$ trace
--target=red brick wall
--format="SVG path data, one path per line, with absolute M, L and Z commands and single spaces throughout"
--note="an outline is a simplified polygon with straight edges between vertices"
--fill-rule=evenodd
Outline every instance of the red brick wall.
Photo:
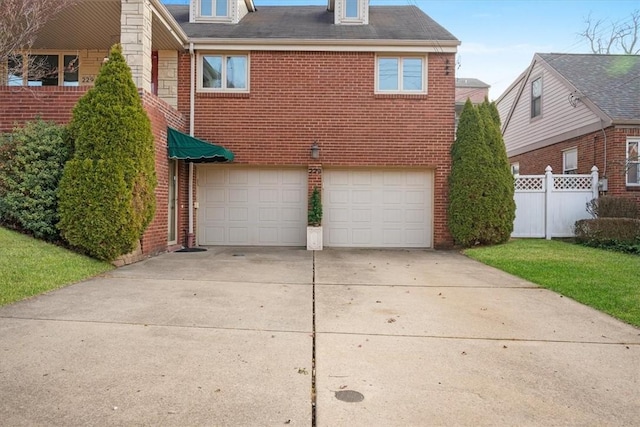
M 602 131 L 598 131 L 568 140 L 527 153 L 511 157 L 510 162 L 519 162 L 520 174 L 524 175 L 537 174 L 543 174 L 547 165 L 551 166 L 555 173 L 562 174 L 562 151 L 570 148 L 577 147 L 578 153 L 578 174 L 589 174 L 593 165 L 598 166 L 600 175 L 608 177 L 608 195 L 624 196 L 633 197 L 640 203 L 640 188 L 626 186 L 626 179 L 624 163 L 626 159 L 626 136 L 640 136 L 640 128 L 616 128 L 612 126 L 605 129 L 606 137 L 606 169 L 605 165 L 604 154 L 605 139 Z
M 27 121 L 32 120 L 38 116 L 47 121 L 53 121 L 60 124 L 67 123 L 71 118 L 71 112 L 80 97 L 87 91 L 88 87 L 63 87 L 49 86 L 33 88 L 0 86 L 0 132 L 10 131 L 16 126 L 22 125 Z
M 19 88 L 0 86 L 0 132 L 9 131 L 19 125 L 38 116 L 45 120 L 52 121 L 62 124 L 70 122 L 72 109 L 82 95 L 87 91 L 89 87 L 55 87 Z M 158 181 L 156 192 L 157 208 L 155 217 L 142 238 L 143 253 L 151 254 L 167 251 L 168 215 L 168 169 L 166 129 L 170 126 L 185 131 L 185 121 L 183 116 L 163 101 L 148 93 L 142 92 L 143 104 L 151 120 L 156 154 L 156 170 Z M 180 205 L 187 207 L 186 197 L 187 187 L 186 165 L 182 162 L 179 166 L 179 189 Z M 179 210 L 178 244 L 183 243 L 188 218 L 185 210 Z
M 142 239 L 142 249 L 144 254 L 152 254 L 167 251 L 168 226 L 169 162 L 167 155 L 167 126 L 183 131 L 185 127 L 184 117 L 161 99 L 147 92 L 141 92 L 142 101 L 151 122 L 152 131 L 154 135 L 155 155 L 155 165 L 158 184 L 156 191 L 156 213 L 154 219 L 147 229 Z M 177 209 L 178 218 L 177 243 L 182 244 L 185 238 L 184 233 L 185 228 L 184 223 L 188 212 L 184 209 Z M 187 180 L 181 172 L 185 168 L 185 164 L 179 164 L 179 178 L 178 187 L 179 197 L 187 191 Z
M 478 88 L 460 87 L 455 88 L 455 101 L 465 103 L 467 99 L 470 99 L 472 103 L 476 104 L 484 102 L 485 97 L 488 97 L 489 88 Z
M 235 163 L 258 165 L 293 165 L 306 167 L 319 164 L 324 169 L 337 166 L 367 167 L 412 167 L 427 168 L 435 170 L 434 209 L 434 243 L 436 247 L 450 246 L 452 241 L 446 225 L 448 194 L 447 178 L 450 171 L 450 147 L 454 138 L 454 109 L 455 75 L 445 75 L 445 60 L 454 61 L 454 54 L 430 54 L 428 61 L 428 95 L 375 95 L 375 53 L 253 51 L 250 55 L 250 94 L 213 94 L 197 93 L 195 101 L 195 136 L 222 145 L 235 152 Z M 190 56 L 186 54 L 180 57 L 179 74 L 178 109 L 187 116 L 189 111 L 189 85 Z M 319 162 L 310 159 L 310 145 L 316 140 L 321 149 Z M 310 185 L 317 185 L 317 179 L 310 175 Z

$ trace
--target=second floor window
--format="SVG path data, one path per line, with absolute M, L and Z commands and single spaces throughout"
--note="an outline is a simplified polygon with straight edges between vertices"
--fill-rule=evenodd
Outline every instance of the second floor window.
M 207 54 L 201 56 L 201 78 L 199 84 L 200 88 L 204 91 L 248 91 L 248 55 L 235 55 Z
M 226 17 L 230 14 L 228 12 L 229 4 L 229 0 L 200 0 L 200 8 L 199 12 L 201 17 Z
M 376 77 L 376 92 L 381 93 L 426 93 L 426 81 L 425 77 L 426 61 L 424 57 L 390 57 L 382 56 L 377 58 Z
M 531 118 L 539 117 L 541 113 L 541 107 L 542 85 L 542 79 L 541 77 L 531 82 Z

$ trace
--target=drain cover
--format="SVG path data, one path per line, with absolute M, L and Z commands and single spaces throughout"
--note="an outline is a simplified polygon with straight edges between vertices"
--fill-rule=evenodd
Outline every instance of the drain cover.
M 335 392 L 335 397 L 339 400 L 346 402 L 360 402 L 364 400 L 364 395 L 356 391 L 352 390 L 343 390 Z

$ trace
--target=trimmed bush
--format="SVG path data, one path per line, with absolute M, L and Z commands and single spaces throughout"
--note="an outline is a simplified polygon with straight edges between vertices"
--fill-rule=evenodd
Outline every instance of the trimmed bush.
M 25 123 L 23 128 L 16 128 L 12 134 L 6 135 L 0 143 L 0 221 L 6 226 L 23 231 L 39 239 L 54 241 L 59 239 L 59 233 L 56 227 L 58 220 L 58 197 L 57 190 L 64 165 L 71 153 L 71 145 L 67 140 L 65 127 L 40 120 Z
M 607 249 L 612 249 L 624 252 L 635 253 L 640 254 L 640 219 L 626 218 L 598 218 L 594 219 L 586 219 L 577 221 L 575 225 L 575 238 L 578 243 L 589 246 Z
M 322 208 L 320 191 L 318 187 L 314 187 L 310 198 L 308 214 L 308 226 L 319 226 L 321 225 L 323 213 Z
M 455 141 L 451 148 L 452 166 L 449 182 L 450 198 L 448 212 L 449 229 L 456 244 L 465 246 L 502 243 L 508 240 L 512 231 L 515 212 L 515 205 L 513 197 L 514 184 L 499 128 L 499 119 L 495 119 L 489 103 L 480 108 L 474 107 L 468 99 L 461 114 Z
M 79 101 L 75 107 L 69 129 L 75 144 L 74 158 L 67 163 L 60 185 L 60 228 L 62 236 L 73 246 L 94 257 L 110 261 L 133 250 L 154 216 L 156 178 L 153 139 L 150 121 L 145 111 L 120 47 L 116 45 L 111 50 L 108 62 L 103 65 L 93 87 Z
M 616 196 L 602 196 L 587 203 L 587 212 L 591 214 L 594 218 L 640 218 L 638 206 L 635 200 L 629 198 Z

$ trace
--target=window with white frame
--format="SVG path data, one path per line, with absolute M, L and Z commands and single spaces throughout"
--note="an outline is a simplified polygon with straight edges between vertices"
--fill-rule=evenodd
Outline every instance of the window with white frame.
M 577 148 L 574 148 L 563 151 L 563 174 L 576 174 L 578 167 L 578 153 Z
M 426 58 L 415 56 L 377 56 L 376 73 L 376 92 L 381 93 L 426 93 Z
M 542 76 L 532 81 L 531 86 L 531 118 L 537 117 L 541 115 L 541 108 L 542 86 Z
M 519 162 L 513 162 L 515 163 L 511 163 L 511 171 L 512 175 L 516 176 L 519 175 Z
M 248 63 L 248 55 L 234 54 L 205 54 L 200 56 L 199 66 L 200 72 L 199 89 L 203 91 L 230 91 L 247 92 L 249 88 Z
M 356 19 L 360 18 L 358 8 L 359 10 L 359 0 L 345 0 L 344 17 L 347 19 Z
M 7 85 L 12 86 L 79 86 L 79 75 L 78 56 L 73 54 L 40 54 L 26 56 L 18 55 L 10 57 L 7 64 L 8 66 Z
M 640 160 L 639 156 L 640 142 L 640 137 L 636 137 L 634 138 L 627 138 L 627 147 L 626 154 L 627 152 L 626 163 L 626 184 L 632 186 L 640 186 Z
M 198 9 L 198 15 L 201 17 L 208 17 L 212 18 L 229 17 L 229 0 L 198 0 L 199 4 Z

